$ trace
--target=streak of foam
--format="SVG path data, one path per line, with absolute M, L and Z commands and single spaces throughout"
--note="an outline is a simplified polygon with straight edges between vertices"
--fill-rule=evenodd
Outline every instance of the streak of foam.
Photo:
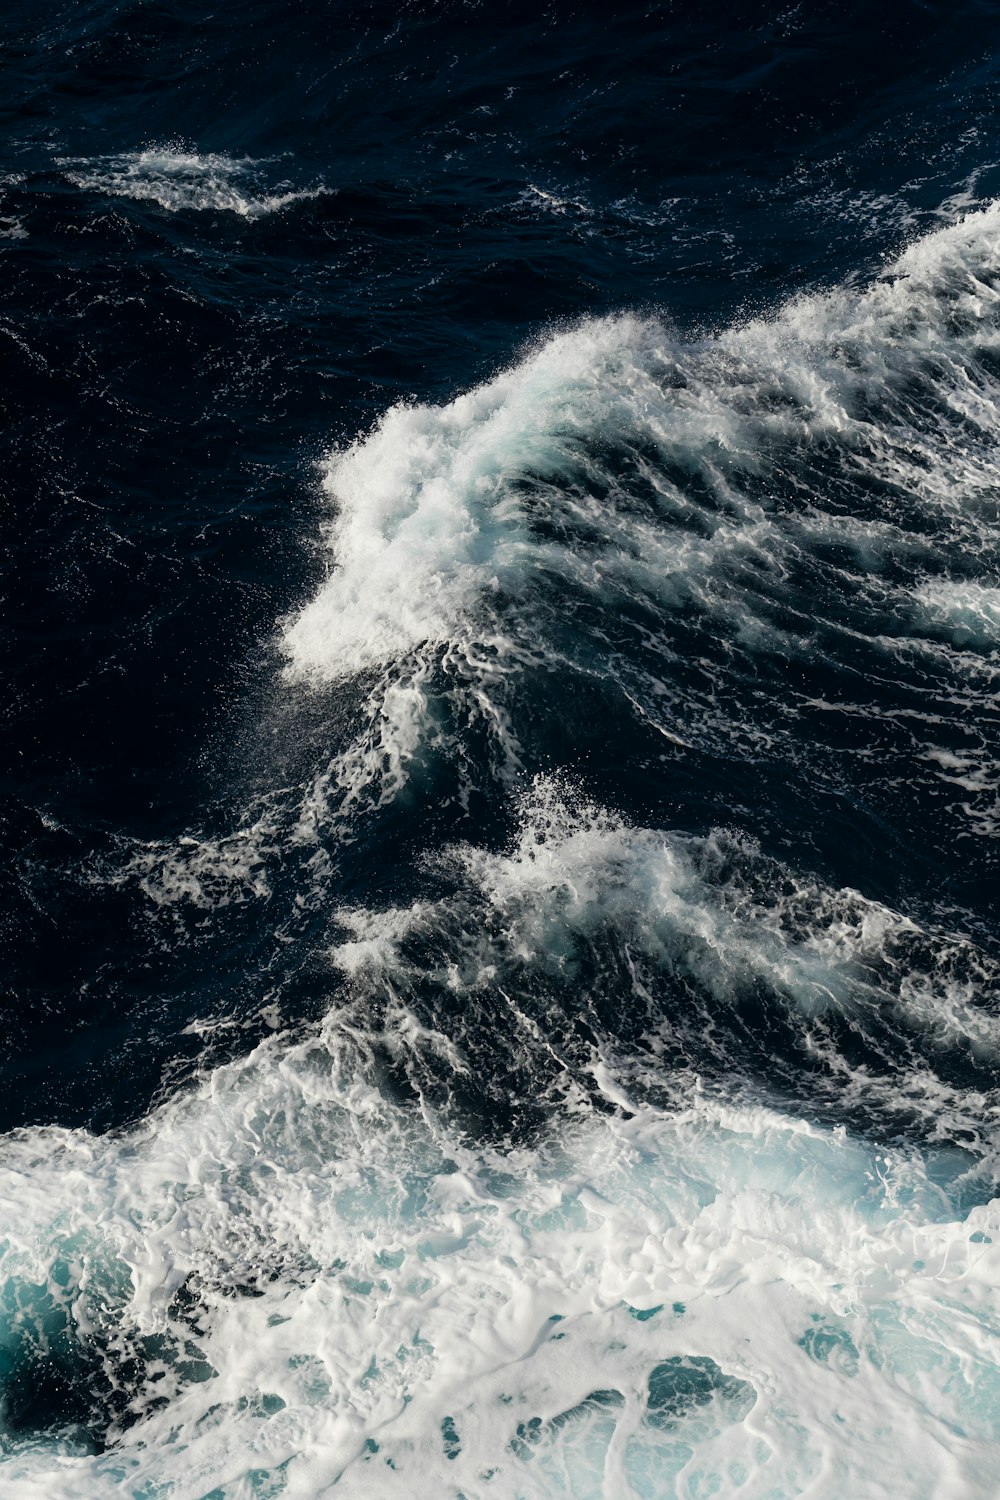
M 28 237 L 28 232 L 19 218 L 15 215 L 3 211 L 3 206 L 10 188 L 19 186 L 23 180 L 20 176 L 12 174 L 0 174 L 0 240 L 20 240 Z
M 528 183 L 520 196 L 520 200 L 532 208 L 543 212 L 561 216 L 575 213 L 587 216 L 593 211 L 581 200 L 563 196 L 533 184 Z
M 328 191 L 323 186 L 302 190 L 283 183 L 271 190 L 261 190 L 262 163 L 246 158 L 236 158 L 219 154 L 197 154 L 171 145 L 126 154 L 85 160 L 64 159 L 60 161 L 69 181 L 82 190 L 155 203 L 170 213 L 198 211 L 230 212 L 252 221 Z

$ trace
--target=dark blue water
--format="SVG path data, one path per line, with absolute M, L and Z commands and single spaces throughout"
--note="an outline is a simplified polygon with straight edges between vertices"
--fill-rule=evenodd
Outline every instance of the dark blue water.
M 8 8 L 1 26 L 0 250 L 4 649 L 2 1200 L 0 1204 L 0 1449 L 17 1496 L 508 1495 L 986 1495 L 1000 1406 L 992 1295 L 998 1051 L 1000 210 L 996 124 L 1000 15 L 994 4 L 552 7 L 100 4 Z

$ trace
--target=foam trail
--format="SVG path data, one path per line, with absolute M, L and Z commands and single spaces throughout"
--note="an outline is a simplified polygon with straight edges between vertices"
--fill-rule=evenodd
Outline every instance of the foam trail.
M 232 213 L 251 221 L 327 191 L 323 186 L 299 191 L 284 183 L 271 192 L 259 190 L 263 164 L 250 159 L 210 153 L 200 154 L 170 145 L 114 156 L 84 160 L 59 159 L 69 181 L 82 190 L 155 203 L 169 213 L 214 211 Z

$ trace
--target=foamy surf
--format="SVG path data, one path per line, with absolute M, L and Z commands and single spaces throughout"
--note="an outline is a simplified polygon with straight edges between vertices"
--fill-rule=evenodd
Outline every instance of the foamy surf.
M 1000 1378 L 995 1359 L 997 1097 L 950 1087 L 946 1057 L 955 1046 L 995 1058 L 997 1031 L 978 998 L 997 983 L 989 958 L 964 939 L 931 933 L 853 892 L 826 892 L 720 837 L 706 842 L 640 829 L 544 780 L 525 799 L 518 841 L 501 855 L 461 845 L 441 854 L 454 894 L 404 910 L 341 909 L 332 963 L 348 984 L 320 1026 L 302 1038 L 279 1034 L 115 1136 L 36 1128 L 4 1142 L 0 1344 L 7 1374 L 6 1483 L 18 1500 L 100 1493 L 172 1496 L 462 1495 L 667 1497 L 727 1492 L 759 1496 L 988 1494 Z M 780 1106 L 789 1076 L 778 1067 L 755 1090 L 738 1081 L 760 984 L 775 1008 L 754 1021 L 775 1064 L 781 1024 L 797 1028 L 815 1068 L 814 1108 Z M 31 1391 L 44 1372 L 61 1383 L 64 1429 L 33 1432 Z M 894 1069 L 852 1063 L 843 1025 L 885 1041 Z M 490 1080 L 521 1113 L 512 1137 L 490 1141 Z M 646 1011 L 663 982 L 679 985 L 690 1014 Z M 882 1123 L 883 1137 L 817 1121 L 832 1096 L 839 1116 Z M 485 1112 L 470 1131 L 469 1102 L 482 1082 Z M 906 1120 L 924 1144 L 903 1144 L 893 1123 Z M 598 988 L 626 970 L 629 990 Z
M 639 1107 L 630 1119 L 590 1118 L 555 1128 L 533 1147 L 499 1156 L 474 1150 L 360 1081 L 357 1052 L 334 1025 L 299 1047 L 277 1041 L 154 1113 L 141 1128 L 101 1141 L 80 1132 L 24 1131 L 5 1147 L 2 1347 L 9 1380 L 5 1491 L 20 1500 L 109 1493 L 173 1496 L 468 1495 L 661 1497 L 707 1493 L 985 1496 L 991 1481 L 997 1377 L 991 1311 L 999 1277 L 997 1208 L 977 1200 L 977 1177 L 961 1151 L 876 1146 L 757 1107 L 731 1106 L 694 1092 L 668 1112 Z M 63 1434 L 31 1434 L 29 1387 L 49 1361 L 63 1372 L 77 1406 Z

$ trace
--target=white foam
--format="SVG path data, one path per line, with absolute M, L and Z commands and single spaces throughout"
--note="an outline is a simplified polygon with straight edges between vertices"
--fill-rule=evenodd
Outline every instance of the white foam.
M 294 203 L 328 192 L 323 186 L 297 190 L 287 183 L 268 190 L 260 184 L 265 163 L 213 153 L 200 154 L 169 144 L 123 155 L 81 160 L 69 158 L 59 159 L 69 181 L 83 190 L 153 202 L 170 213 L 210 211 L 232 212 L 243 218 L 252 220 L 278 211 Z
M 935 746 L 927 749 L 924 758 L 934 769 L 939 781 L 960 791 L 955 807 L 966 817 L 969 833 L 995 839 L 1000 833 L 1000 760 L 991 746 L 980 741 L 957 749 L 951 749 Z
M 993 1308 L 1000 1278 L 1000 1203 L 986 1201 L 1000 1143 L 996 1102 L 965 1099 L 975 1125 L 967 1149 L 871 1144 L 757 1103 L 722 1101 L 690 1074 L 675 1074 L 670 1106 L 645 1104 L 610 1048 L 591 1062 L 594 1082 L 616 1114 L 594 1114 L 578 1091 L 533 1143 L 502 1151 L 472 1146 L 425 1097 L 405 1108 L 379 1091 L 377 1058 L 428 1055 L 462 1073 L 461 1018 L 479 993 L 499 993 L 509 958 L 570 980 L 578 948 L 613 930 L 641 981 L 644 964 L 687 975 L 724 1006 L 755 975 L 809 1024 L 826 1009 L 844 1016 L 898 1006 L 933 1040 L 991 1050 L 996 1029 L 974 1000 L 997 982 L 986 958 L 961 939 L 925 932 L 876 903 L 796 878 L 730 836 L 696 839 L 632 827 L 552 781 L 538 780 L 524 803 L 518 840 L 499 855 L 463 845 L 442 854 L 454 894 L 402 910 L 340 912 L 345 938 L 333 956 L 356 990 L 305 1042 L 274 1034 L 248 1058 L 219 1069 L 119 1135 L 29 1128 L 0 1142 L 0 1365 L 28 1379 L 47 1346 L 72 1365 L 88 1356 L 130 1404 L 133 1426 L 109 1417 L 112 1447 L 93 1455 L 72 1432 L 30 1436 L 2 1428 L 4 1493 L 16 1500 L 70 1500 L 84 1493 L 197 1500 L 202 1496 L 449 1495 L 659 1497 L 719 1493 L 883 1498 L 987 1495 L 1000 1428 L 1000 1375 Z M 436 958 L 420 975 L 446 998 L 436 1019 L 410 1008 L 408 938 L 417 930 Z M 906 1106 L 956 1123 L 957 1100 L 930 1075 L 895 1081 Z M 848 1080 L 856 1098 L 877 1100 L 879 1082 L 857 1068 Z M 930 966 L 922 980 L 905 946 L 918 941 Z M 373 982 L 396 997 L 387 1008 L 368 1007 Z
M 160 907 L 187 901 L 202 909 L 211 909 L 255 898 L 265 898 L 271 893 L 261 836 L 263 830 L 258 826 L 215 841 L 187 835 L 172 843 L 151 843 L 133 856 L 128 865 L 129 874 L 136 877 L 147 896 Z
M 575 213 L 588 217 L 592 211 L 584 201 L 559 194 L 529 182 L 520 195 L 520 200 L 532 208 L 547 213 L 562 217 Z
M 970 645 L 993 648 L 1000 645 L 1000 587 L 970 580 L 934 579 L 921 584 L 914 592 L 918 621 L 936 631 L 945 633 L 959 647 Z
M 5 1439 L 5 1494 L 23 1500 L 96 1494 L 354 1496 L 469 1494 L 663 1497 L 699 1493 L 841 1496 L 987 1495 L 992 1474 L 998 1370 L 991 1308 L 1000 1275 L 997 1205 L 955 1210 L 963 1160 L 870 1146 L 760 1108 L 725 1107 L 695 1093 L 669 1113 L 642 1108 L 631 1121 L 591 1118 L 499 1161 L 470 1151 L 360 1082 L 357 1056 L 331 1023 L 322 1043 L 290 1048 L 274 1040 L 120 1138 L 33 1129 L 6 1140 L 1 1189 L 9 1229 L 0 1269 L 7 1290 L 0 1345 L 19 1359 L 48 1298 L 69 1312 L 71 1338 L 109 1348 L 172 1331 L 189 1345 L 188 1374 L 154 1358 L 169 1404 L 146 1412 L 105 1455 L 85 1455 L 67 1437 L 50 1445 Z M 170 1297 L 187 1284 L 200 1302 L 193 1326 L 177 1325 Z M 136 1397 L 140 1412 L 158 1390 L 155 1378 Z M 650 1407 L 650 1380 L 666 1405 Z
M 28 232 L 25 228 L 21 219 L 14 215 L 0 211 L 0 239 L 18 240 L 28 238 Z M 20 175 L 12 174 L 0 174 L 0 207 L 1 209 L 9 188 L 19 186 L 23 179 Z

